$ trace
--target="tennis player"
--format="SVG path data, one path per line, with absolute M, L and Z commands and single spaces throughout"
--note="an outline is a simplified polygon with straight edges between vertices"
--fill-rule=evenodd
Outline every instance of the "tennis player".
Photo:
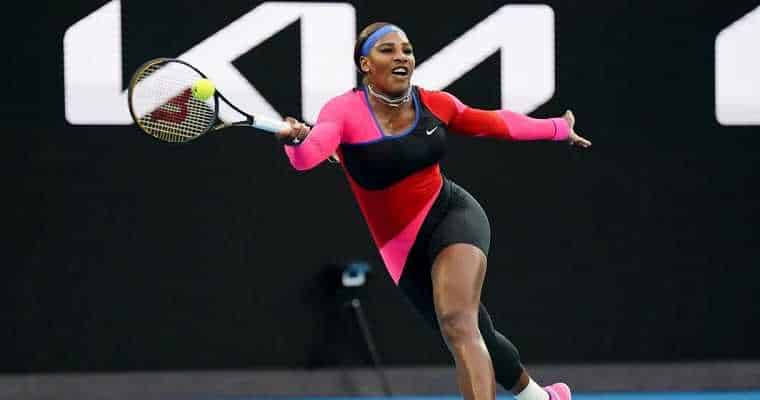
M 446 136 L 449 132 L 478 137 L 488 137 L 518 141 L 542 140 L 566 142 L 585 149 L 592 144 L 573 130 L 574 117 L 569 111 L 559 118 L 537 119 L 506 110 L 482 110 L 469 107 L 447 92 L 426 90 L 409 83 L 416 66 L 413 47 L 403 30 L 389 23 L 373 23 L 362 30 L 355 45 L 354 60 L 364 79 L 361 86 L 331 99 L 322 109 L 313 128 L 288 117 L 289 128 L 277 134 L 293 167 L 301 171 L 313 168 L 335 153 L 339 156 L 345 174 L 392 280 L 427 321 L 440 332 L 455 360 L 458 385 L 465 399 L 495 399 L 495 381 L 514 393 L 518 400 L 571 400 L 570 390 L 564 382 L 542 387 L 533 381 L 522 364 L 516 347 L 495 328 L 487 311 L 480 301 L 490 243 L 490 226 L 484 210 L 468 192 L 441 174 L 439 163 L 445 152 Z

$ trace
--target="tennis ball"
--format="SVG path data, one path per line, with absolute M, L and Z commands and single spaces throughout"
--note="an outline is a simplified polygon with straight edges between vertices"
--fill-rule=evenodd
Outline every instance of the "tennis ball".
M 199 100 L 204 101 L 210 98 L 214 94 L 215 90 L 215 86 L 210 80 L 206 79 L 199 79 L 193 84 L 192 89 L 192 93 L 195 98 Z

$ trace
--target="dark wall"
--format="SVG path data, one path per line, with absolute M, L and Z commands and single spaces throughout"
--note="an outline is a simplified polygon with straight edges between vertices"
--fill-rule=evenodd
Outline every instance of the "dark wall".
M 363 302 L 383 360 L 394 365 L 447 363 L 451 360 L 441 342 L 406 305 L 387 276 L 340 169 L 327 165 L 306 173 L 295 172 L 272 139 L 238 128 L 183 146 L 162 145 L 130 126 L 85 126 L 68 124 L 64 116 L 62 38 L 67 27 L 106 3 L 52 3 L 33 21 L 9 21 L 18 33 L 19 52 L 6 63 L 15 71 L 7 85 L 18 94 L 3 101 L 6 173 L 8 251 L 4 263 L 4 300 L 0 310 L 0 371 L 35 371 L 302 367 L 366 363 L 368 359 L 352 315 L 340 306 L 336 269 L 353 259 L 367 260 L 374 268 Z M 576 112 L 578 130 L 593 140 L 593 150 L 581 152 L 556 143 L 509 143 L 453 137 L 443 166 L 445 173 L 476 196 L 489 214 L 494 238 L 483 299 L 501 329 L 518 345 L 526 363 L 751 359 L 760 358 L 760 327 L 755 299 L 760 278 L 757 262 L 759 127 L 721 126 L 715 118 L 715 39 L 717 32 L 758 5 L 751 1 L 632 2 L 622 1 L 577 2 L 549 1 L 556 16 L 556 89 L 552 100 L 530 114 L 537 117 L 557 116 L 570 107 Z M 256 6 L 247 1 L 165 3 L 123 1 L 125 77 L 147 58 L 179 54 Z M 502 5 L 484 1 L 435 6 L 418 2 L 355 2 L 357 30 L 373 20 L 390 20 L 406 28 L 420 63 Z M 283 115 L 300 115 L 298 69 L 286 60 L 300 44 L 297 23 L 241 59 L 240 65 L 256 70 L 262 92 Z M 448 88 L 466 103 L 486 108 L 499 107 L 499 58 L 493 56 Z

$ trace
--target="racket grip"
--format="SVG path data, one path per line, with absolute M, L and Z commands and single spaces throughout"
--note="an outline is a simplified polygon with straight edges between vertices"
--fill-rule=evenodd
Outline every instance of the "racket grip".
M 285 121 L 279 120 L 263 117 L 254 117 L 252 125 L 255 128 L 261 129 L 272 133 L 276 133 L 288 127 L 288 125 Z

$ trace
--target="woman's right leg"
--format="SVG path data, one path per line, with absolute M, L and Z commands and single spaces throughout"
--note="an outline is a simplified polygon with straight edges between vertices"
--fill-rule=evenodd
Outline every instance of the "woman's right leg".
M 421 228 L 418 238 L 408 256 L 407 262 L 398 285 L 410 302 L 437 332 L 441 332 L 434 304 L 432 264 L 441 249 L 452 243 L 471 243 L 483 250 L 483 254 L 487 254 L 490 240 L 490 230 L 487 217 L 475 200 L 462 189 L 452 183 L 447 186 L 448 181 L 444 185 L 440 199 L 436 200 L 431 216 Z M 505 336 L 495 330 L 492 320 L 483 305 L 475 303 L 479 306 L 477 311 L 478 329 L 491 359 L 496 381 L 503 387 L 515 394 L 518 400 L 546 400 L 548 393 L 562 392 L 562 396 L 552 395 L 552 400 L 568 400 L 570 395 L 566 387 L 549 387 L 546 392 L 535 384 L 522 366 L 517 349 Z

